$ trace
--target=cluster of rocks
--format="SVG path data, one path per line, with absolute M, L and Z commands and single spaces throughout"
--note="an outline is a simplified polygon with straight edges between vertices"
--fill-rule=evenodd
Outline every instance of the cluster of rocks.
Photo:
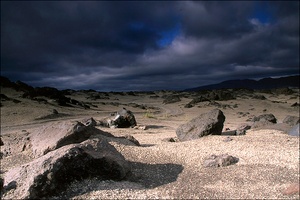
M 99 125 L 92 117 L 79 122 L 58 122 L 37 129 L 29 134 L 25 133 L 22 139 L 25 146 L 20 151 L 25 149 L 31 153 L 30 157 L 34 158 L 31 162 L 9 169 L 4 175 L 4 180 L 0 178 L 0 185 L 5 198 L 45 198 L 55 195 L 65 189 L 68 184 L 75 180 L 82 180 L 91 177 L 97 177 L 102 180 L 110 179 L 117 180 L 130 179 L 131 173 L 130 163 L 108 142 L 112 140 L 121 140 L 140 147 L 140 143 L 130 134 L 123 137 L 115 137 L 109 133 L 100 130 L 94 127 Z M 214 109 L 207 113 L 204 113 L 177 128 L 176 133 L 178 137 L 174 138 L 172 142 L 184 141 L 196 139 L 209 135 L 225 135 L 226 132 L 222 132 L 225 120 L 225 116 L 222 111 L 218 109 Z M 203 159 L 203 167 L 224 167 L 235 164 L 240 160 L 238 158 L 227 154 L 211 155 Z M 114 114 L 113 119 L 107 126 L 122 127 L 131 127 L 136 126 L 136 121 L 132 112 L 124 108 Z M 273 123 L 277 123 L 275 116 L 271 114 L 264 114 L 253 118 L 253 123 L 260 122 Z M 282 121 L 290 125 L 297 125 L 299 137 L 299 117 L 292 116 L 288 116 Z M 231 131 L 231 135 L 242 135 L 252 127 L 246 124 L 242 124 L 235 131 Z M 10 156 L 17 152 L 10 152 L 10 154 L 5 156 Z M 3 145 L 2 138 L 0 138 L 0 145 Z M 10 149 L 8 143 L 5 148 Z
M 12 168 L 5 172 L 3 178 L 0 179 L 1 193 L 4 194 L 4 198 L 20 198 L 25 199 L 46 198 L 56 194 L 65 189 L 68 184 L 75 180 L 81 180 L 91 177 L 97 177 L 102 180 L 110 179 L 115 180 L 120 180 L 130 178 L 131 174 L 130 163 L 126 161 L 122 154 L 115 149 L 108 141 L 114 140 L 123 144 L 139 146 L 141 145 L 132 135 L 127 135 L 120 137 L 116 137 L 109 133 L 98 129 L 94 126 L 103 125 L 92 118 L 82 119 L 82 122 L 55 122 L 33 130 L 29 133 L 25 131 L 20 134 L 15 138 L 6 143 L 3 149 L 1 146 L 1 153 L 4 152 L 3 157 L 18 155 L 22 153 L 32 160 L 20 166 Z M 107 123 L 108 127 L 122 128 L 133 127 L 137 125 L 135 118 L 132 112 L 124 108 L 115 113 L 112 120 Z M 58 111 L 54 109 L 52 115 L 59 115 Z M 4 145 L 1 136 L 0 145 Z
M 177 137 L 179 141 L 184 141 L 196 139 L 209 135 L 226 135 L 230 136 L 241 135 L 245 135 L 247 130 L 254 128 L 262 128 L 277 124 L 277 118 L 272 114 L 263 114 L 258 116 L 254 116 L 250 121 L 250 123 L 243 123 L 239 125 L 235 130 L 227 130 L 223 132 L 222 131 L 224 125 L 225 117 L 222 111 L 218 109 L 215 109 L 207 113 L 202 114 L 186 123 L 179 126 L 176 130 Z M 299 136 L 299 117 L 295 116 L 288 116 L 283 120 L 283 124 L 286 124 L 288 127 L 288 135 Z
M 286 131 L 289 135 L 294 136 L 299 136 L 299 128 L 297 129 L 299 126 L 300 118 L 297 116 L 291 116 L 289 115 L 284 118 L 282 122 L 283 123 L 277 123 L 278 120 L 276 118 L 273 114 L 261 114 L 263 115 L 255 116 L 250 120 L 247 120 L 252 122 L 251 124 L 251 128 L 274 128 L 280 130 Z
M 0 98 L 1 102 L 4 101 L 12 101 L 14 103 L 18 103 L 22 102 L 19 100 L 7 97 L 5 94 L 0 94 Z
M 229 130 L 222 132 L 225 117 L 222 111 L 218 109 L 215 109 L 207 113 L 202 114 L 186 123 L 181 125 L 176 129 L 176 133 L 177 137 L 169 139 L 168 141 L 173 142 L 185 141 L 190 140 L 198 139 L 205 136 L 210 135 L 225 135 L 232 136 L 241 135 L 245 135 L 247 130 L 257 127 L 262 127 L 265 125 L 276 124 L 277 120 L 273 114 L 264 114 L 256 116 L 252 119 L 252 125 L 245 123 L 239 125 L 236 130 Z M 237 163 L 239 159 L 233 156 L 226 154 L 222 154 L 220 155 L 212 155 L 204 159 L 203 164 L 204 167 L 222 167 L 230 165 Z M 299 136 L 299 117 L 293 116 L 287 116 L 282 122 L 292 126 L 288 132 L 289 135 L 294 136 Z M 230 142 L 233 138 L 227 137 L 223 142 Z
M 227 130 L 221 133 L 221 135 L 234 136 L 245 135 L 247 130 L 251 129 L 251 125 L 250 125 L 246 123 L 243 123 L 239 125 L 238 126 L 235 130 Z
M 48 102 L 47 99 L 41 97 L 45 97 L 54 100 L 58 105 L 63 106 L 70 106 L 75 105 L 83 108 L 88 109 L 91 107 L 85 103 L 70 98 L 65 96 L 63 91 L 61 91 L 55 88 L 49 87 L 37 87 L 35 88 L 26 84 L 26 83 L 20 81 L 12 82 L 8 79 L 4 77 L 0 77 L 1 82 L 1 86 L 4 87 L 12 88 L 17 91 L 21 91 L 25 93 L 20 97 L 24 98 L 28 98 L 35 101 L 46 103 Z M 9 98 L 4 95 L 1 95 L 1 99 L 5 99 L 9 100 Z M 18 100 L 12 100 L 17 103 Z
M 109 95 L 108 94 L 108 93 L 93 92 L 88 93 L 89 96 L 86 97 L 86 99 L 94 100 L 105 99 L 110 99 Z
M 15 89 L 17 91 L 25 91 L 23 92 L 30 90 L 31 90 L 34 88 L 20 81 L 12 82 L 7 78 L 2 76 L 0 76 L 0 82 L 2 87 L 6 87 Z
M 184 124 L 180 125 L 176 130 L 177 139 L 180 141 L 184 141 L 196 139 L 209 135 L 244 135 L 246 130 L 250 129 L 250 126 L 243 124 L 240 125 L 237 129 L 237 130 L 232 131 L 228 131 L 222 132 L 224 125 L 225 118 L 226 118 L 222 111 L 218 109 L 214 109 L 210 111 L 211 112 L 201 114 L 197 117 Z
M 180 125 L 176 130 L 177 139 L 180 141 L 185 141 L 189 140 L 198 139 L 204 136 L 211 135 L 245 135 L 247 130 L 251 129 L 251 125 L 244 123 L 246 124 L 240 124 L 237 128 L 236 130 L 231 130 L 222 132 L 224 125 L 225 118 L 226 118 L 222 111 L 218 109 L 214 109 L 207 113 L 204 113 L 184 124 Z M 262 115 L 261 117 L 258 117 L 258 119 L 263 119 Z M 267 116 L 269 115 L 265 115 L 263 116 Z
M 56 122 L 58 123 L 48 125 L 32 131 L 30 135 L 26 134 L 26 137 L 30 143 L 27 151 L 32 153 L 28 156 L 34 159 L 25 164 L 10 169 L 4 173 L 4 181 L 1 177 L 1 190 L 5 198 L 9 199 L 13 198 L 26 199 L 46 198 L 64 190 L 69 183 L 76 180 L 81 180 L 91 177 L 97 177 L 103 180 L 109 179 L 116 180 L 122 180 L 128 178 L 131 173 L 130 164 L 115 147 L 109 143 L 110 140 L 123 141 L 135 145 L 139 145 L 138 141 L 133 136 L 115 137 L 111 134 L 100 130 L 91 125 L 85 125 L 79 122 Z M 5 148 L 9 148 L 10 143 L 7 143 Z
M 256 93 L 261 93 L 277 95 L 291 95 L 295 93 L 295 91 L 289 88 L 284 88 L 266 89 L 256 90 L 252 89 L 240 88 L 232 88 L 234 89 L 210 90 L 203 90 L 195 92 L 190 91 L 189 95 L 195 96 L 193 101 L 186 105 L 188 107 L 193 107 L 195 103 L 206 101 L 216 100 L 220 101 L 225 100 L 229 100 L 237 98 L 247 99 L 251 99 L 266 100 L 267 98 L 262 94 L 258 94 Z
M 133 136 L 127 135 L 123 137 L 115 137 L 111 134 L 100 130 L 96 128 L 97 123 L 92 117 L 79 122 L 58 122 L 36 129 L 29 134 L 24 132 L 24 139 L 27 141 L 26 146 L 27 151 L 31 152 L 30 157 L 34 158 L 31 162 L 9 169 L 4 175 L 4 180 L 1 179 L 3 186 L 1 189 L 4 194 L 4 198 L 14 198 L 16 197 L 24 199 L 46 198 L 57 194 L 65 189 L 74 180 L 82 180 L 91 177 L 97 177 L 102 180 L 110 179 L 115 180 L 123 180 L 132 176 L 130 164 L 109 142 L 110 140 L 121 139 L 139 147 L 140 144 Z M 221 110 L 215 109 L 208 113 L 202 114 L 193 120 L 187 125 L 180 126 L 176 132 L 180 141 L 196 139 L 192 134 L 196 134 L 198 138 L 210 134 L 221 134 L 225 117 Z M 217 156 L 213 155 L 203 161 L 204 167 L 223 167 L 237 163 L 239 159 L 226 154 Z M 129 127 L 136 126 L 136 122 L 133 113 L 124 108 L 117 112 L 113 122 L 111 122 L 112 126 L 123 127 Z M 187 131 L 187 135 L 182 135 L 181 131 Z M 194 127 L 193 123 L 197 124 L 202 127 Z M 197 135 L 197 131 L 202 132 Z M 15 153 L 14 151 L 10 156 Z
M 271 91 L 270 89 L 271 93 L 279 95 L 290 95 L 295 93 L 296 92 L 291 89 L 286 87 L 287 88 L 276 88 L 272 90 Z
M 47 100 L 46 99 L 38 98 L 36 97 L 44 97 L 55 100 L 60 106 L 69 106 L 74 105 L 82 107 L 89 110 L 90 106 L 82 102 L 70 98 L 65 96 L 62 91 L 60 91 L 55 88 L 48 87 L 44 87 L 40 88 L 38 87 L 31 90 L 25 92 L 22 96 L 23 98 L 27 98 L 38 101 L 42 101 L 47 102 Z
M 164 98 L 163 103 L 165 104 L 169 104 L 174 103 L 182 101 L 181 100 L 179 96 L 180 95 L 169 95 L 162 97 Z
M 179 126 L 176 130 L 177 138 L 172 138 L 169 140 L 170 142 L 183 141 L 198 139 L 205 136 L 210 135 L 222 135 L 223 126 L 224 126 L 225 117 L 222 111 L 218 109 L 214 109 L 207 113 L 202 114 L 188 122 Z M 203 164 L 204 167 L 223 167 L 237 163 L 239 159 L 235 157 L 231 156 L 227 154 L 222 154 L 220 155 L 212 155 L 204 159 Z M 245 130 L 248 127 L 244 127 Z M 243 132 L 240 129 L 239 132 Z M 236 135 L 236 132 L 233 134 Z
M 228 109 L 238 108 L 238 104 L 232 104 L 234 105 L 226 104 L 222 104 L 215 101 L 210 101 L 209 103 L 204 106 L 214 106 L 221 109 L 225 109 L 230 108 Z
M 222 101 L 231 100 L 236 98 L 236 97 L 232 92 L 225 90 L 213 90 L 211 91 L 201 92 L 200 95 L 193 99 L 192 101 L 185 105 L 185 108 L 189 108 L 194 107 L 197 103 L 207 101 L 217 101 L 215 100 Z
M 122 180 L 128 178 L 131 173 L 130 164 L 114 146 L 108 142 L 112 140 L 117 141 L 121 140 L 132 145 L 140 146 L 140 144 L 133 136 L 129 135 L 122 137 L 115 137 L 111 134 L 98 129 L 94 126 L 103 126 L 113 128 L 123 128 L 136 127 L 137 123 L 134 114 L 125 108 L 113 113 L 108 117 L 98 122 L 92 118 L 85 119 L 80 122 L 59 122 L 46 126 L 41 127 L 31 133 L 24 132 L 23 136 L 14 140 L 9 144 L 4 144 L 0 136 L 0 144 L 4 153 L 2 156 L 7 157 L 25 151 L 31 152 L 29 156 L 34 160 L 13 168 L 5 172 L 4 179 L 0 178 L 0 188 L 7 199 L 13 198 L 32 199 L 49 197 L 65 189 L 68 184 L 75 180 L 82 180 L 91 177 L 97 177 L 102 180 L 105 179 Z M 170 142 L 178 142 L 198 139 L 205 136 L 212 135 L 226 135 L 230 136 L 245 135 L 247 130 L 254 128 L 259 128 L 268 125 L 276 124 L 278 120 L 273 114 L 265 114 L 252 117 L 249 123 L 241 124 L 234 130 L 229 130 L 222 132 L 226 118 L 223 112 L 218 109 L 214 109 L 209 112 L 201 114 L 197 117 L 186 123 L 179 126 L 176 130 L 177 137 L 169 139 Z M 80 106 L 85 108 L 89 108 L 86 104 L 64 96 L 74 91 L 60 91 L 54 88 L 47 87 L 41 88 L 34 88 L 20 81 L 13 83 L 1 76 L 1 84 L 7 87 L 11 87 L 24 92 L 23 98 L 29 98 L 40 102 L 44 101 L 41 96 L 56 100 L 59 105 L 66 106 L 71 104 Z M 189 108 L 195 106 L 198 102 L 208 101 L 211 105 L 224 108 L 227 107 L 215 102 L 215 100 L 230 100 L 236 97 L 235 93 L 228 90 L 215 90 L 197 93 L 197 96 L 189 103 L 185 107 Z M 223 167 L 237 163 L 239 159 L 233 156 L 226 154 L 219 155 L 210 155 L 203 160 L 203 167 Z M 287 116 L 282 122 L 292 127 L 288 133 L 290 136 L 299 136 L 299 117 L 293 116 Z M 99 93 L 93 90 L 86 91 L 89 95 L 87 99 L 95 100 L 102 99 L 109 99 L 109 95 Z M 164 104 L 173 103 L 181 101 L 181 96 L 176 94 L 163 95 Z M 147 110 L 147 106 L 131 103 L 130 106 Z M 263 100 L 266 98 L 262 95 L 250 95 L 253 98 Z M 281 93 L 290 94 L 290 90 L 283 89 L 275 92 Z M 1 100 L 7 101 L 12 100 L 6 96 L 1 94 Z M 120 93 L 120 95 L 138 95 L 132 91 L 127 93 Z M 57 110 L 53 110 L 52 115 L 56 116 L 60 114 Z M 148 93 L 155 98 L 160 97 L 153 93 Z M 225 141 L 231 141 L 231 138 L 227 137 Z

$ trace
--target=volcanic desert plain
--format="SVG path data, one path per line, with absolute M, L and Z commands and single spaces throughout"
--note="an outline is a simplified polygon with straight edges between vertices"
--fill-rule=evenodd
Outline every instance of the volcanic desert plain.
M 113 135 L 117 139 L 107 139 L 108 143 L 120 153 L 128 163 L 132 175 L 119 180 L 107 180 L 91 176 L 78 180 L 73 180 L 69 183 L 62 183 L 63 190 L 54 189 L 52 193 L 40 197 L 51 199 L 227 199 L 299 199 L 299 136 L 289 136 L 288 132 L 293 126 L 282 121 L 288 116 L 294 116 L 299 117 L 299 89 L 250 90 L 240 89 L 225 89 L 221 91 L 234 96 L 229 100 L 216 100 L 192 101 L 212 91 L 192 92 L 159 91 L 149 92 L 99 92 L 92 90 L 83 90 L 79 91 L 69 90 L 63 91 L 64 96 L 75 101 L 63 105 L 52 98 L 45 96 L 28 97 L 24 94 L 23 85 L 19 84 L 21 89 L 1 85 L 1 139 L 4 143 L 1 147 L 1 176 L 4 180 L 1 194 L 3 199 L 16 199 L 29 197 L 21 195 L 29 192 L 18 189 L 25 188 L 27 183 L 9 181 L 14 179 L 11 174 L 15 168 L 14 176 L 18 176 L 18 169 L 24 169 L 36 160 L 60 149 L 49 149 L 50 153 L 44 152 L 45 155 L 33 156 L 34 151 L 40 146 L 51 142 L 51 136 L 60 126 L 60 131 L 69 128 L 68 124 L 93 118 L 98 124 L 95 128 Z M 217 108 L 221 110 L 226 118 L 224 124 L 223 131 L 234 130 L 243 123 L 247 123 L 251 126 L 255 117 L 264 114 L 272 114 L 277 118 L 277 123 L 263 123 L 258 126 L 253 126 L 246 131 L 245 135 L 208 135 L 195 140 L 183 141 L 177 141 L 176 129 L 181 125 L 200 115 Z M 138 126 L 132 128 L 112 128 L 100 126 L 98 122 L 123 108 L 133 112 Z M 219 167 L 206 167 L 202 164 L 207 156 L 227 154 L 238 158 L 238 162 L 229 166 Z M 38 133 L 45 134 L 44 140 L 37 144 L 33 136 Z M 124 137 L 128 135 L 132 136 L 138 141 L 140 145 L 135 144 Z M 37 171 L 43 166 L 35 164 Z M 72 144 L 68 144 L 59 148 L 66 148 Z

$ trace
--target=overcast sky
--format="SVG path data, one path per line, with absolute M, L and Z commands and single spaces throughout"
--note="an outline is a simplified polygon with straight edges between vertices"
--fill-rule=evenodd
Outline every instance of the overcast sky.
M 178 90 L 210 84 L 232 79 L 258 78 L 299 74 L 299 1 L 269 1 L 265 2 L 227 1 L 222 2 L 202 1 L 177 1 L 173 2 L 145 1 L 112 2 L 108 1 L 49 1 L 17 2 L 1 1 L 1 75 L 9 78 L 14 81 L 20 80 L 34 86 L 50 86 L 62 89 L 94 89 L 100 91 L 157 90 L 164 89 Z

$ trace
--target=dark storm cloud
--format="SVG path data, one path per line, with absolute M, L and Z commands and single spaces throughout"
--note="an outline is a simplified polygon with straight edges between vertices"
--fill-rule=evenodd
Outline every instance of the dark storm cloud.
M 235 2 L 187 1 L 165 2 L 131 2 L 87 1 L 61 2 L 57 1 L 49 2 L 17 2 L 1 1 L 1 74 L 15 80 L 19 79 L 36 86 L 45 85 L 63 88 L 110 90 L 137 90 L 180 89 L 218 82 L 223 80 L 235 78 L 251 78 L 295 74 L 299 74 L 299 2 Z
M 215 37 L 220 37 L 224 38 L 231 37 L 237 37 L 244 33 L 251 31 L 252 27 L 248 22 L 248 18 L 251 14 L 254 4 L 247 2 L 225 2 L 227 1 L 211 2 L 207 1 L 205 2 L 182 2 L 182 13 L 184 30 L 186 34 L 191 36 L 208 38 Z

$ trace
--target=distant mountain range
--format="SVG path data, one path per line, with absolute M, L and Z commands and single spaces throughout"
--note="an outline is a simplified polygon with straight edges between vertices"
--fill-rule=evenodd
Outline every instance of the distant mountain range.
M 201 87 L 189 88 L 182 91 L 198 91 L 204 90 L 227 89 L 236 89 L 240 88 L 249 89 L 255 89 L 259 90 L 263 89 L 267 89 L 286 88 L 286 87 L 293 88 L 299 88 L 299 81 L 300 75 L 294 75 L 296 76 L 291 76 L 276 78 L 264 78 L 257 81 L 256 80 L 248 79 L 229 80 L 225 81 L 215 84 L 200 86 Z M 7 78 L 2 76 L 0 76 L 0 85 L 3 87 L 8 87 L 16 89 L 18 91 L 31 91 L 35 88 L 31 86 L 24 83 L 20 81 L 12 82 Z
M 255 80 L 250 79 L 234 80 L 229 80 L 225 81 L 215 84 L 208 85 L 192 88 L 190 88 L 183 91 L 198 91 L 203 90 L 224 89 L 234 89 L 238 88 L 253 89 L 270 89 L 288 87 L 299 88 L 299 79 L 300 75 L 295 75 L 297 76 L 290 76 L 278 78 L 264 78 L 257 81 Z

